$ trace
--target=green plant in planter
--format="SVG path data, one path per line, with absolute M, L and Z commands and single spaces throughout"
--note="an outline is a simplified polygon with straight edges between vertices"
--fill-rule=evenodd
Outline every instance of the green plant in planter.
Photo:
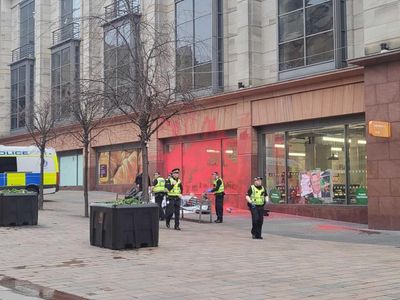
M 135 198 L 129 198 L 125 199 L 118 199 L 114 201 L 108 202 L 108 203 L 116 206 L 125 205 L 133 205 L 142 204 L 142 203 L 139 199 Z
M 28 192 L 27 190 L 23 189 L 4 189 L 6 190 L 2 190 L 1 189 L 0 194 L 27 194 Z

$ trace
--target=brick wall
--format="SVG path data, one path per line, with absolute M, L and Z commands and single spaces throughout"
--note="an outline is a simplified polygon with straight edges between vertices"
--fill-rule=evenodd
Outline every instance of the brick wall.
M 400 230 L 400 61 L 394 61 L 371 65 L 365 67 L 365 96 L 366 118 L 367 123 L 371 120 L 387 121 L 391 123 L 392 127 L 392 137 L 389 139 L 379 138 L 375 138 L 368 135 L 367 141 L 368 169 L 368 186 L 369 202 L 368 211 L 370 228 Z

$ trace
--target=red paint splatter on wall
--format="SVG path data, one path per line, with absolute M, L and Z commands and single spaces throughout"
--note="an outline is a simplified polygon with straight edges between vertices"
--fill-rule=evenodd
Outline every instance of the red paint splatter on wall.
M 216 171 L 222 174 L 225 186 L 226 198 L 226 206 L 236 206 L 238 195 L 238 187 L 240 183 L 240 176 L 238 170 L 237 147 L 236 138 L 218 138 L 207 140 L 186 142 L 166 145 L 165 160 L 165 167 L 168 172 L 175 167 L 181 167 L 182 171 L 182 177 L 184 189 L 184 194 L 188 194 L 193 193 L 198 196 L 203 192 L 212 187 L 212 172 Z

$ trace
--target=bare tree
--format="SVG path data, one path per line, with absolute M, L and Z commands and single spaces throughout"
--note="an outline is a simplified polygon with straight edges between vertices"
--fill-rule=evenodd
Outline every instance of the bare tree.
M 40 173 L 39 196 L 39 209 L 43 209 L 43 204 L 44 196 L 43 198 L 44 178 L 45 152 L 47 144 L 53 139 L 56 138 L 55 125 L 55 120 L 54 115 L 52 111 L 52 106 L 51 97 L 45 97 L 40 100 L 40 102 L 33 103 L 28 111 L 26 128 L 28 132 L 33 140 L 35 144 L 39 149 L 40 153 Z
M 103 106 L 103 100 L 104 94 L 96 83 L 90 80 L 86 80 L 82 79 L 80 82 L 79 88 L 77 92 L 72 94 L 69 104 L 73 120 L 79 126 L 79 130 L 70 132 L 72 136 L 83 145 L 83 156 L 84 160 L 83 167 L 84 208 L 84 213 L 85 217 L 89 217 L 88 205 L 89 207 L 88 192 L 88 179 L 89 175 L 88 171 L 89 157 L 89 149 L 91 142 L 105 129 L 99 127 L 104 118 L 108 116 L 110 109 Z
M 111 72 L 105 72 L 104 82 L 106 98 L 111 101 L 111 105 L 117 107 L 138 130 L 138 136 L 140 143 L 143 167 L 142 177 L 144 201 L 148 201 L 148 176 L 149 172 L 148 143 L 152 137 L 163 124 L 189 106 L 193 106 L 194 101 L 187 84 L 175 85 L 176 74 L 175 63 L 175 48 L 176 42 L 174 28 L 170 25 L 153 22 L 144 15 L 138 13 L 138 8 L 132 5 L 132 1 L 124 0 L 123 6 L 125 17 L 124 21 L 117 26 L 112 25 L 118 40 L 120 58 L 124 63 Z

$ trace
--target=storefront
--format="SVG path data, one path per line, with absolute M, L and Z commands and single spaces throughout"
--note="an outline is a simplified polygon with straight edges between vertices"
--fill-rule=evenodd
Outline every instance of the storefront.
M 348 117 L 332 118 L 284 124 L 277 126 L 265 127 L 260 130 L 260 143 L 261 147 L 260 164 L 265 176 L 265 183 L 270 195 L 271 201 L 275 204 L 300 204 L 304 205 L 313 204 L 336 205 L 367 205 L 366 133 L 366 128 L 363 114 Z
M 198 196 L 212 187 L 212 179 L 211 174 L 215 171 L 219 172 L 224 180 L 226 205 L 231 205 L 237 201 L 238 197 L 238 187 L 240 180 L 238 172 L 237 151 L 237 140 L 234 132 L 225 132 L 223 137 L 218 136 L 218 134 L 207 137 L 195 136 L 182 138 L 178 141 L 177 139 L 170 139 L 164 143 L 164 170 L 163 175 L 167 175 L 172 169 L 177 167 L 182 169 L 181 176 L 184 189 L 184 194 L 194 194 Z
M 98 189 L 103 190 L 110 190 L 126 191 L 132 187 L 135 181 L 136 176 L 141 172 L 142 164 L 141 150 L 134 144 L 127 144 L 125 145 L 115 145 L 111 147 L 102 147 L 96 149 L 97 168 L 97 180 L 96 184 Z
M 83 185 L 83 160 L 82 151 L 70 151 L 58 153 L 59 162 L 60 178 L 60 187 L 74 187 Z

